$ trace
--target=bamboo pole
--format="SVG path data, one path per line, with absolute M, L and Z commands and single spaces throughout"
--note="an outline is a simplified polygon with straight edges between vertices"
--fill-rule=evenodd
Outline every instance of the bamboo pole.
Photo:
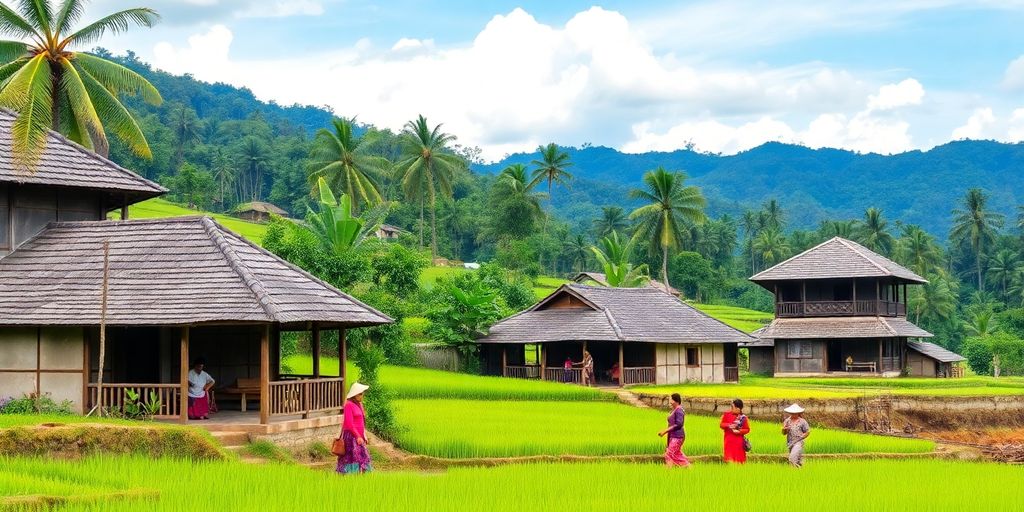
M 270 369 L 270 339 L 270 324 L 263 325 L 260 343 L 260 424 L 266 424 L 269 422 L 270 410 L 270 391 L 269 387 Z
M 321 334 L 319 324 L 314 322 L 312 328 L 312 350 L 313 354 L 312 365 L 313 374 L 314 378 L 320 378 L 320 363 L 321 341 Z M 339 352 L 339 361 L 341 360 Z
M 179 417 L 183 423 L 188 421 L 188 398 L 189 384 L 188 380 L 189 364 L 189 358 L 190 328 L 187 326 L 182 326 L 180 333 L 180 349 L 179 354 L 180 358 L 179 379 L 180 384 L 179 409 Z
M 97 398 L 98 416 L 104 417 L 103 381 L 106 343 L 106 320 L 109 280 L 109 240 L 104 240 L 103 245 L 103 266 L 101 290 L 101 304 L 99 334 L 99 355 L 97 389 Z

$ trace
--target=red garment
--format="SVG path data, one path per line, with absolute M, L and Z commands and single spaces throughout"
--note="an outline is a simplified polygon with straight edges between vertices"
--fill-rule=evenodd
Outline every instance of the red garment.
M 733 425 L 739 415 L 727 411 L 722 417 L 720 425 L 724 432 L 724 461 L 729 462 L 744 463 L 746 460 L 746 453 L 743 447 L 743 436 L 750 432 L 749 421 L 744 421 L 742 426 L 740 426 L 738 434 L 733 432 Z
M 188 419 L 199 419 L 206 418 L 209 413 L 208 395 L 203 396 L 198 398 L 188 397 Z

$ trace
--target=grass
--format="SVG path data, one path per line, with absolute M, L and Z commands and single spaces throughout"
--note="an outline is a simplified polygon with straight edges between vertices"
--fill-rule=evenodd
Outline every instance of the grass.
M 482 376 L 436 370 L 396 366 L 385 366 L 380 373 L 381 380 L 397 398 L 455 398 L 477 400 L 557 400 L 576 401 L 613 400 L 613 396 L 595 389 L 561 383 Z M 312 372 L 312 362 L 309 356 L 296 355 L 285 358 L 285 363 L 295 372 L 300 374 Z M 337 375 L 338 362 L 337 358 L 321 358 L 321 368 L 324 375 Z M 350 362 L 347 369 L 350 382 L 358 379 L 358 369 Z
M 448 277 L 457 274 L 468 272 L 470 271 L 461 267 L 446 267 L 432 266 L 424 269 L 421 273 L 419 279 L 419 284 L 421 288 L 427 290 L 432 289 L 440 277 Z
M 162 218 L 201 215 L 208 215 L 214 218 L 217 222 L 238 234 L 255 243 L 260 245 L 266 232 L 266 225 L 250 222 L 226 215 L 194 210 L 185 207 L 159 198 L 155 198 L 129 206 L 129 218 L 135 219 L 152 218 Z
M 0 428 L 5 428 L 49 424 L 68 424 L 97 423 L 117 425 L 137 426 L 141 423 L 127 420 L 109 418 L 89 417 L 77 415 L 68 415 L 46 414 L 39 415 L 31 414 L 0 414 Z M 146 426 L 160 426 L 163 424 L 153 423 L 145 423 Z
M 291 453 L 272 442 L 268 440 L 263 439 L 250 442 L 244 447 L 243 452 L 248 455 L 255 457 L 282 462 L 289 462 L 293 460 Z
M 748 333 L 752 332 L 762 327 L 773 320 L 773 315 L 769 313 L 732 306 L 707 304 L 691 303 L 693 307 L 723 322 L 730 326 Z
M 534 281 L 533 292 L 538 300 L 543 298 L 549 295 L 562 285 L 568 282 L 567 280 L 558 278 L 543 276 L 539 276 Z
M 667 411 L 644 409 L 613 403 L 547 402 L 506 402 L 454 400 L 401 400 L 396 402 L 397 418 L 407 429 L 399 436 L 398 445 L 412 452 L 448 458 L 501 457 L 540 455 L 630 455 L 657 454 L 663 451 L 665 441 L 655 434 L 666 425 Z M 934 442 L 875 436 L 815 427 L 807 445 L 807 453 L 924 453 L 934 450 Z M 684 450 L 689 455 L 720 455 L 722 448 L 722 435 L 717 417 L 691 415 L 686 418 L 686 440 Z M 757 454 L 780 454 L 785 452 L 785 443 L 777 424 L 752 421 L 750 439 Z
M 996 379 L 992 377 L 968 377 L 956 379 L 914 378 L 774 378 L 750 375 L 742 377 L 739 384 L 693 384 L 634 387 L 632 391 L 654 394 L 668 394 L 679 391 L 683 396 L 694 397 L 763 399 L 852 398 L 868 395 L 886 394 L 916 396 L 1005 396 L 1024 395 L 1024 378 L 1010 377 Z
M 184 461 L 127 457 L 56 461 L 25 459 L 0 461 L 5 470 L 0 477 L 0 495 L 32 492 L 33 480 L 59 494 L 83 489 L 146 487 L 159 491 L 158 497 L 141 500 L 114 500 L 101 505 L 77 503 L 60 508 L 65 511 L 175 511 L 196 509 L 198 499 L 206 510 L 354 510 L 367 511 L 415 510 L 503 512 L 589 511 L 601 509 L 735 511 L 737 507 L 759 510 L 830 510 L 835 512 L 925 509 L 939 511 L 998 510 L 1018 501 L 1023 467 L 979 463 L 925 460 L 887 461 L 811 461 L 801 471 L 774 464 L 750 464 L 743 466 L 702 464 L 688 471 L 667 469 L 655 464 L 640 465 L 615 463 L 515 465 L 493 468 L 461 468 L 435 474 L 401 472 L 345 477 L 288 465 L 246 465 L 235 462 L 190 463 Z M 11 482 L 20 478 L 36 479 L 20 484 Z

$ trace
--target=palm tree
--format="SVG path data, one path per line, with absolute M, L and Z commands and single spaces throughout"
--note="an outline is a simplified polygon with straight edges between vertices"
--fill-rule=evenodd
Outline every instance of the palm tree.
M 999 284 L 1000 291 L 1004 297 L 1007 294 L 1008 286 L 1014 275 L 1020 271 L 1020 262 L 1017 254 L 1013 251 L 1009 249 L 1001 249 L 988 259 L 987 270 L 989 280 Z
M 319 211 L 308 210 L 307 217 L 310 229 L 317 237 L 325 249 L 340 255 L 359 247 L 372 233 L 376 232 L 386 212 L 386 207 L 382 206 L 365 214 L 362 218 L 353 214 L 350 198 L 345 193 L 336 199 L 332 191 L 324 178 L 318 178 L 317 185 L 319 200 Z
M 969 336 L 980 337 L 988 336 L 994 334 L 999 331 L 999 326 L 994 313 L 991 309 L 983 309 L 973 314 L 968 321 L 963 323 L 963 327 Z
M 834 237 L 839 237 L 848 239 L 853 238 L 856 228 L 856 221 L 828 220 L 823 220 L 820 224 L 818 230 L 821 239 L 830 239 Z
M 754 238 L 756 237 L 759 229 L 759 219 L 757 213 L 752 210 L 747 209 L 743 212 L 741 221 L 744 232 L 745 241 L 745 245 L 749 248 L 751 265 L 751 272 L 756 273 L 757 266 L 753 243 Z
M 647 190 L 632 190 L 631 198 L 643 200 L 649 203 L 636 209 L 630 215 L 630 219 L 639 220 L 638 229 L 633 239 L 647 239 L 653 252 L 660 246 L 662 261 L 662 278 L 666 290 L 670 290 L 668 279 L 668 264 L 669 250 L 678 248 L 684 236 L 683 232 L 687 224 L 703 224 L 706 220 L 704 209 L 706 202 L 698 187 L 685 185 L 686 174 L 679 172 L 671 173 L 660 167 L 646 173 L 643 178 Z
M 531 186 L 535 186 L 543 182 L 547 182 L 547 191 L 550 199 L 553 185 L 556 183 L 567 187 L 574 177 L 566 169 L 572 165 L 568 153 L 560 150 L 553 142 L 545 146 L 537 147 L 541 158 L 530 163 L 536 167 L 533 171 Z
M 887 222 L 882 216 L 881 210 L 874 207 L 866 209 L 864 219 L 858 226 L 856 231 L 858 240 L 857 241 L 872 251 L 878 252 L 884 255 L 889 255 L 892 250 L 894 238 L 888 230 Z
M 614 231 L 625 231 L 629 224 L 629 219 L 622 207 L 616 206 L 607 206 L 602 208 L 602 216 L 593 221 L 596 235 L 600 238 L 608 236 Z
M 912 225 L 905 228 L 903 235 L 897 242 L 897 258 L 919 275 L 923 276 L 933 272 L 939 268 L 942 262 L 942 252 L 935 242 L 932 236 L 917 226 Z
M 333 119 L 331 129 L 321 128 L 316 134 L 310 156 L 311 161 L 307 167 L 313 192 L 319 179 L 324 177 L 331 189 L 343 191 L 350 198 L 355 212 L 359 211 L 361 201 L 371 205 L 383 202 L 377 178 L 387 172 L 389 164 L 385 158 L 371 154 L 372 140 L 368 140 L 366 136 L 358 137 L 354 135 L 354 124 L 352 120 L 342 119 Z
M 199 120 L 193 110 L 182 104 L 173 110 L 171 122 L 177 145 L 175 169 L 180 168 L 183 160 L 183 153 L 186 145 L 200 139 L 200 133 Z
M 401 159 L 396 166 L 404 194 L 410 200 L 420 202 L 420 248 L 423 246 L 424 207 L 429 203 L 431 214 L 431 251 L 433 259 L 437 259 L 436 201 L 439 193 L 444 197 L 453 197 L 452 183 L 456 171 L 465 165 L 462 159 L 448 150 L 447 145 L 455 140 L 454 136 L 441 131 L 441 123 L 431 129 L 426 119 L 421 115 L 415 120 L 406 123 L 400 138 Z
M 218 184 L 219 191 L 218 200 L 218 204 L 221 209 L 226 209 L 225 195 L 225 191 L 229 186 L 233 184 L 236 178 L 235 169 L 231 164 L 230 160 L 224 152 L 222 148 L 218 147 L 212 161 L 212 171 L 214 179 Z
M 781 261 L 788 257 L 791 253 L 789 243 L 784 235 L 780 230 L 774 229 L 764 229 L 758 236 L 753 243 L 755 249 L 759 254 L 765 265 L 772 265 Z
M 240 197 L 247 201 L 258 201 L 262 196 L 263 174 L 268 162 L 265 149 L 262 143 L 254 137 L 250 136 L 243 143 L 239 150 L 238 156 L 239 172 L 238 181 Z
M 601 247 L 591 246 L 591 250 L 604 271 L 605 281 L 609 287 L 638 287 L 643 286 L 650 282 L 649 272 L 646 263 L 634 267 L 629 258 L 633 251 L 634 243 L 633 238 L 625 243 L 619 238 L 618 233 L 613 231 L 611 235 L 600 240 Z
M 785 215 L 777 200 L 773 198 L 763 204 L 764 221 L 764 227 L 781 231 L 785 221 L 784 219 Z
M 106 156 L 109 146 L 106 134 L 108 129 L 140 157 L 151 158 L 152 154 L 142 131 L 131 115 L 118 99 L 119 94 L 138 95 L 148 103 L 159 105 L 163 100 L 155 87 L 138 74 L 118 64 L 91 54 L 70 50 L 97 43 L 103 35 L 126 32 L 132 25 L 150 27 L 160 19 L 156 11 L 146 8 L 125 9 L 108 15 L 74 30 L 85 9 L 85 0 L 64 0 L 56 11 L 48 0 L 18 1 L 18 12 L 0 3 L 0 31 L 20 40 L 0 42 L 0 106 L 19 113 L 12 130 L 14 156 L 25 168 L 33 168 L 45 146 L 47 129 L 52 129 L 87 148 Z
M 935 323 L 944 321 L 953 315 L 956 311 L 956 292 L 953 285 L 947 277 L 940 273 L 928 275 L 928 282 L 916 287 L 917 291 L 912 295 L 908 304 L 915 313 L 915 323 L 919 323 L 923 320 Z
M 586 266 L 590 250 L 591 244 L 586 239 L 583 234 L 576 234 L 565 243 L 565 249 L 570 260 L 575 267 L 577 273 L 582 272 Z
M 984 290 L 984 283 L 982 267 L 982 260 L 984 252 L 989 244 L 994 242 L 997 230 L 1003 225 L 1003 216 L 987 210 L 987 196 L 981 189 L 971 188 L 963 199 L 961 208 L 953 209 L 954 225 L 950 234 L 951 239 L 960 243 L 968 243 L 975 257 L 978 290 Z
M 503 169 L 496 179 L 496 192 L 502 195 L 502 199 L 506 200 L 504 210 L 510 215 L 525 217 L 518 232 L 525 236 L 532 232 L 534 221 L 543 219 L 544 215 L 540 202 L 543 194 L 535 192 L 530 182 L 526 166 L 522 164 L 513 164 Z

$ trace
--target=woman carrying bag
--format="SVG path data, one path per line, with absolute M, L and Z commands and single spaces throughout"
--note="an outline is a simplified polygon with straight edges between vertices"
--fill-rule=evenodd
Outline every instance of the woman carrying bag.
M 336 472 L 341 474 L 364 473 L 371 471 L 372 467 L 365 434 L 365 413 L 362 405 L 364 393 L 370 388 L 366 385 L 356 382 L 351 387 L 346 397 L 343 423 L 340 438 L 336 439 L 332 446 L 332 451 L 337 457 Z

